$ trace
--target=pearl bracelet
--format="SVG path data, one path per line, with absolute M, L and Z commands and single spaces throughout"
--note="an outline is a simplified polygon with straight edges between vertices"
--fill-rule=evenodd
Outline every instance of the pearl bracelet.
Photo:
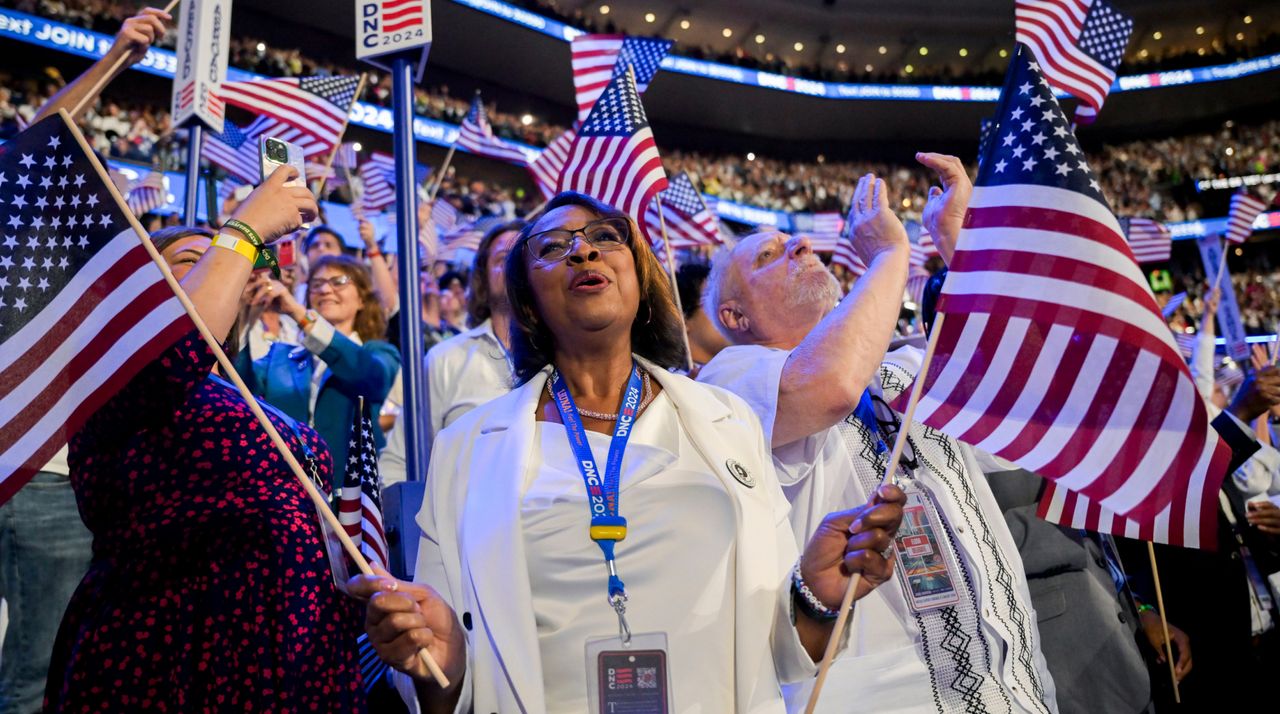
M 798 596 L 797 601 L 806 614 L 815 619 L 821 621 L 835 620 L 840 612 L 827 607 L 812 591 L 805 582 L 801 573 L 800 565 L 797 561 L 792 573 L 792 589 Z

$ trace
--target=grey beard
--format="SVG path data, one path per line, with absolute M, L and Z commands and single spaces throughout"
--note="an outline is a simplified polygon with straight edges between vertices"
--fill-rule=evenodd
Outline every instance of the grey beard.
M 830 308 L 839 302 L 841 298 L 841 288 L 837 279 L 825 266 L 822 271 L 825 277 L 824 281 L 812 280 L 806 275 L 802 281 L 799 275 L 793 277 L 792 289 L 788 293 L 788 299 L 789 307 L 794 308 L 802 307 L 820 303 L 826 308 Z

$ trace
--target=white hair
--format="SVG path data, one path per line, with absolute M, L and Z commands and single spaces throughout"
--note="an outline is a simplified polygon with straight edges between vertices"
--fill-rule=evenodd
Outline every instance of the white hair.
M 703 311 L 714 327 L 730 342 L 736 344 L 736 335 L 723 324 L 719 314 L 720 305 L 727 300 L 738 296 L 725 290 L 726 277 L 733 264 L 735 246 L 723 248 L 714 254 L 711 261 L 711 269 L 706 279 L 701 298 L 701 304 Z

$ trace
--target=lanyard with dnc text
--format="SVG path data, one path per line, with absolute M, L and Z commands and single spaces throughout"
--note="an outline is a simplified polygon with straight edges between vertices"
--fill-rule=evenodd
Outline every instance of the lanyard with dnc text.
M 639 368 L 634 363 L 618 415 L 603 475 L 592 453 L 583 424 L 563 378 L 558 371 L 553 373 L 553 396 L 586 487 L 591 518 L 589 534 L 603 552 L 609 575 L 608 582 L 609 601 L 618 616 L 620 632 L 624 641 L 630 641 L 630 632 L 625 619 L 626 595 L 624 585 L 617 572 L 614 552 L 616 542 L 626 538 L 626 519 L 619 515 L 619 496 L 622 459 L 640 404 L 642 384 Z

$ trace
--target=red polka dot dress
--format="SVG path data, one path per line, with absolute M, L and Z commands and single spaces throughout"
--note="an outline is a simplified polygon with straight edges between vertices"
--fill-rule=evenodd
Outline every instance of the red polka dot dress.
M 363 710 L 356 642 L 363 620 L 361 606 L 335 589 L 314 508 L 244 401 L 233 389 L 208 377 L 214 357 L 193 332 L 139 373 L 130 384 L 95 414 L 70 443 L 71 473 L 81 515 L 94 536 L 93 561 L 64 615 L 50 668 L 45 700 L 48 711 L 84 713 L 150 711 L 353 712 Z M 295 426 L 311 451 L 322 484 L 329 484 L 331 465 L 326 446 L 313 429 Z M 297 434 L 274 415 L 273 422 L 304 467 L 308 462 Z

